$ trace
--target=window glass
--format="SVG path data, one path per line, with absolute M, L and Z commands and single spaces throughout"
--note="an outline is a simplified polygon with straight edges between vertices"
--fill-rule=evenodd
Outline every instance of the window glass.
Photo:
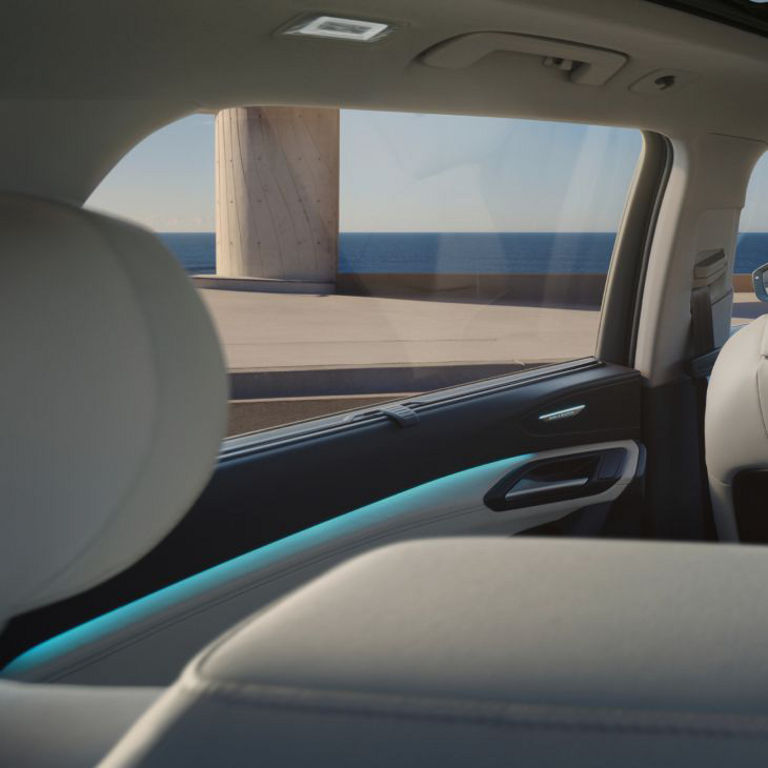
M 248 109 L 188 117 L 149 136 L 121 161 L 88 201 L 91 207 L 133 219 L 157 232 L 185 266 L 210 310 L 223 343 L 231 377 L 230 434 L 266 428 L 522 370 L 594 355 L 603 289 L 615 237 L 641 147 L 641 134 L 633 130 L 513 119 L 291 108 Z
M 768 262 L 768 154 L 764 154 L 757 163 L 750 179 L 739 224 L 739 232 L 733 273 L 734 300 L 733 305 L 733 325 L 743 325 L 768 310 L 768 304 L 758 301 L 752 288 L 751 273 L 758 267 Z

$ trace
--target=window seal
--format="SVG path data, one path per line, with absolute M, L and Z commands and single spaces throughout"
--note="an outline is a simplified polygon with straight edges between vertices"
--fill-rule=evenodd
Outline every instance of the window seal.
M 227 462 L 241 459 L 263 452 L 295 445 L 339 433 L 389 422 L 389 417 L 375 406 L 331 414 L 317 418 L 229 437 L 223 441 L 219 455 L 219 462 Z M 604 367 L 604 363 L 593 357 L 587 357 L 565 362 L 539 366 L 527 370 L 438 390 L 380 404 L 381 408 L 394 405 L 402 405 L 418 414 L 519 387 L 567 374 Z

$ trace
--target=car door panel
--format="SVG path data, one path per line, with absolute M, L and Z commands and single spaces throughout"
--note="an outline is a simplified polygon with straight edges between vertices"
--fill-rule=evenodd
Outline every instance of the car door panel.
M 610 505 L 608 517 L 620 515 L 621 495 L 607 499 L 570 498 L 563 488 L 563 504 L 549 492 L 551 506 L 536 504 L 517 512 L 514 525 L 501 519 L 482 500 L 503 474 L 475 489 L 471 507 L 485 515 L 484 519 L 439 514 L 452 478 L 500 462 L 519 462 L 519 457 L 563 450 L 565 455 L 601 443 L 621 441 L 634 445 L 641 437 L 641 379 L 634 370 L 585 360 L 420 396 L 405 403 L 418 421 L 408 428 L 373 410 L 323 419 L 226 442 L 213 479 L 185 519 L 156 549 L 127 571 L 82 595 L 14 619 L 4 634 L 2 648 L 5 661 L 55 634 L 215 566 L 266 547 L 350 513 L 354 515 L 379 502 L 432 483 L 441 490 L 433 505 L 418 506 L 407 515 L 380 521 L 352 547 L 332 524 L 328 549 L 346 556 L 370 546 L 413 535 L 512 534 L 539 528 L 599 501 Z M 273 587 L 255 589 L 253 575 L 245 576 L 250 596 L 216 611 L 229 624 L 316 573 L 317 553 L 276 564 L 280 577 L 264 577 Z M 158 664 L 129 664 L 113 659 L 67 680 L 119 682 L 113 676 L 118 668 L 142 668 L 157 683 L 179 653 L 164 654 L 161 643 L 151 652 L 141 651 L 145 659 L 154 654 Z M 181 650 L 188 643 L 204 642 L 221 626 L 211 609 L 196 630 L 172 630 L 166 644 Z M 100 655 L 110 656 L 118 636 L 109 641 L 101 636 L 86 668 Z M 214 599 L 211 593 L 194 603 L 194 614 Z M 165 622 L 178 609 L 160 600 Z M 145 634 L 143 619 L 127 635 Z M 320 558 L 327 568 L 339 558 Z M 542 418 L 571 409 L 565 417 Z M 633 453 L 631 475 L 639 463 Z M 63 664 L 49 674 L 60 675 Z
M 219 565 L 73 629 L 20 655 L 4 672 L 20 680 L 55 681 L 71 684 L 158 685 L 170 682 L 197 648 L 205 645 L 234 623 L 344 560 L 380 546 L 414 538 L 479 535 L 509 536 L 562 518 L 580 507 L 607 504 L 617 499 L 636 476 L 641 450 L 635 441 L 617 441 L 519 455 L 461 471 L 421 485 L 311 527 Z M 514 490 L 533 474 L 541 478 L 541 466 L 594 474 L 592 481 L 585 476 L 579 498 L 554 498 L 543 482 L 536 489 Z M 501 509 L 489 504 L 488 497 L 497 487 L 508 488 L 507 498 L 521 492 L 527 503 L 512 503 Z M 603 471 L 607 465 L 613 473 L 610 477 Z

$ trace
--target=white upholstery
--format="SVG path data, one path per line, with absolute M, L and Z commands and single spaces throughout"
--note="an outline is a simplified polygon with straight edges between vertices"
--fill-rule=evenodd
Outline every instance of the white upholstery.
M 763 550 L 744 546 L 568 540 L 508 540 L 475 538 L 413 542 L 388 547 L 346 563 L 241 625 L 200 654 L 171 689 L 140 719 L 103 763 L 105 767 L 186 765 L 271 766 L 514 766 L 680 766 L 765 765 L 768 760 L 768 650 L 768 616 L 764 609 L 768 564 Z
M 15 768 L 26 766 L 34 768 L 83 768 L 94 765 L 105 756 L 114 743 L 155 700 L 160 695 L 160 690 L 151 688 L 94 688 L 60 685 L 34 685 L 3 682 L 0 687 L 0 765 Z
M 732 486 L 735 475 L 743 469 L 768 467 L 768 315 L 763 315 L 734 334 L 724 346 L 718 357 L 709 381 L 705 421 L 706 461 L 711 495 L 717 528 L 721 539 L 736 541 L 738 536 L 733 507 Z
M 130 565 L 162 539 L 186 512 L 208 479 L 224 429 L 227 384 L 219 346 L 207 313 L 176 260 L 154 236 L 132 225 L 62 204 L 16 195 L 0 195 L 0 329 L 2 427 L 0 431 L 0 494 L 3 526 L 0 538 L 0 627 L 10 616 L 84 590 Z

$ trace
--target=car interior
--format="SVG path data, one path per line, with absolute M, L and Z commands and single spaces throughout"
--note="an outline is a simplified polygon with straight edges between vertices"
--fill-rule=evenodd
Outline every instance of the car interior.
M 747 0 L 339 0 L 327 6 L 301 0 L 4 0 L 0 67 L 0 339 L 3 428 L 0 434 L 0 764 L 10 766 L 679 766 L 765 765 L 768 758 L 768 550 L 768 483 L 768 314 L 732 326 L 736 240 L 752 172 L 768 145 L 768 4 Z M 227 409 L 233 385 L 220 332 L 194 284 L 167 245 L 146 228 L 83 205 L 105 177 L 140 141 L 180 118 L 256 105 L 509 118 L 604 126 L 640 131 L 642 146 L 617 231 L 599 314 L 594 355 L 553 361 L 273 428 L 227 435 Z M 754 286 L 768 299 L 760 270 Z

